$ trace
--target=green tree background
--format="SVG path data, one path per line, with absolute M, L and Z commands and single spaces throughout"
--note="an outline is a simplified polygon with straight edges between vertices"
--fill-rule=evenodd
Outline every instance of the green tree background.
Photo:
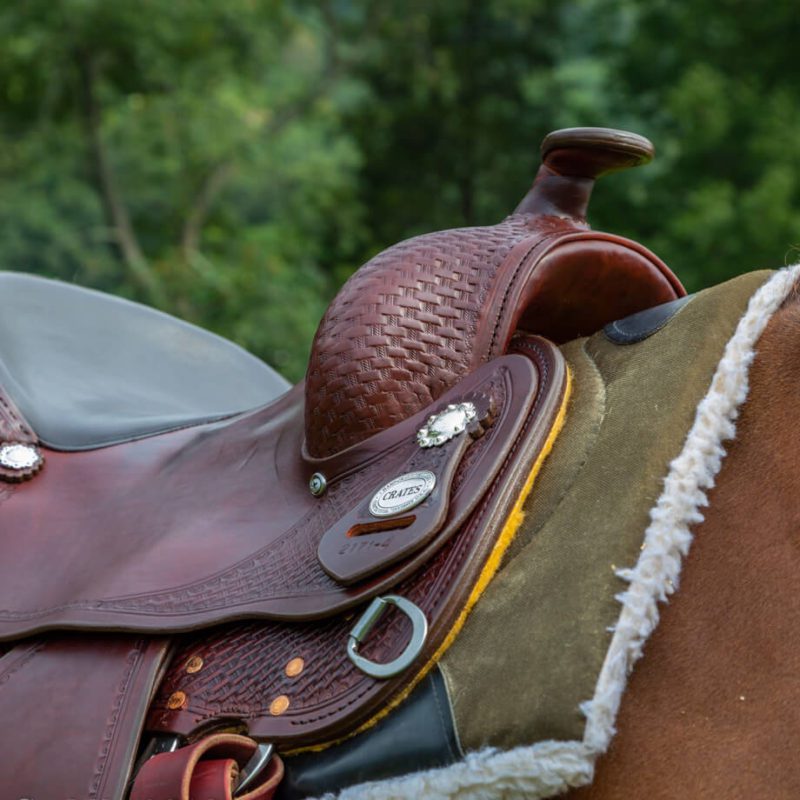
M 639 239 L 664 258 L 692 291 L 755 267 L 780 265 L 796 259 L 800 235 L 800 72 L 795 54 L 800 18 L 792 5 L 740 0 L 425 0 L 136 0 L 28 0 L 0 5 L 0 267 L 57 277 L 151 303 L 238 341 L 294 380 L 302 376 L 311 338 L 325 306 L 343 280 L 368 257 L 396 241 L 427 230 L 495 222 L 506 215 L 525 192 L 538 164 L 538 143 L 549 130 L 576 125 L 620 126 L 653 139 L 659 155 L 650 167 L 601 181 L 591 207 L 593 226 Z

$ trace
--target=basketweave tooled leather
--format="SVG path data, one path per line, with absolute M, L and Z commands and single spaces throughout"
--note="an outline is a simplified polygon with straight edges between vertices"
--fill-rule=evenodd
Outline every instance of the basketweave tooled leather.
M 36 444 L 37 438 L 30 426 L 24 419 L 21 413 L 6 392 L 0 386 L 0 442 L 16 442 L 30 444 Z
M 331 519 L 337 520 L 356 498 L 373 493 L 418 447 L 414 434 L 426 416 L 456 397 L 445 396 L 439 405 L 386 433 L 350 454 L 349 473 L 334 481 L 323 498 L 284 496 L 285 510 L 295 513 L 299 523 L 286 531 L 279 515 L 270 520 L 275 495 L 269 490 L 270 469 L 283 462 L 280 443 L 295 452 L 302 435 L 302 416 L 286 416 L 281 436 L 265 425 L 265 441 L 258 439 L 264 412 L 85 453 L 48 453 L 48 471 L 21 487 L 4 508 L 1 526 L 5 558 L 0 565 L 0 632 L 5 639 L 56 629 L 132 630 L 163 634 L 242 617 L 300 619 L 327 617 L 317 624 L 263 624 L 252 647 L 265 644 L 229 671 L 238 654 L 231 648 L 216 674 L 203 646 L 203 660 L 211 666 L 195 676 L 186 675 L 183 662 L 174 662 L 180 690 L 166 679 L 163 692 L 183 691 L 188 699 L 182 719 L 193 729 L 202 722 L 234 716 L 245 721 L 252 733 L 278 741 L 306 740 L 363 720 L 412 676 L 381 682 L 362 673 L 347 659 L 346 643 L 353 621 L 341 613 L 391 586 L 419 605 L 429 622 L 426 649 L 416 663 L 419 671 L 444 639 L 464 605 L 524 481 L 547 438 L 564 393 L 565 367 L 555 346 L 541 339 L 533 351 L 497 358 L 457 385 L 454 391 L 468 395 L 474 386 L 493 397 L 494 419 L 486 432 L 466 449 L 452 484 L 450 512 L 455 525 L 404 561 L 354 586 L 340 586 L 325 573 L 317 559 L 316 544 Z M 198 715 L 194 704 L 208 703 L 208 694 L 185 684 L 217 675 L 214 691 L 231 696 L 254 685 L 267 658 L 271 674 L 280 676 L 295 644 L 307 664 L 303 680 L 319 688 L 297 696 L 285 715 L 246 713 L 241 702 Z M 387 623 L 367 644 L 363 652 L 381 660 L 400 654 L 407 641 L 401 617 Z M 63 498 L 75 495 L 94 479 L 104 490 L 93 493 L 94 503 L 63 504 Z M 236 539 L 245 544 L 263 540 L 267 545 L 243 560 L 236 550 Z M 205 560 L 233 566 L 206 579 Z M 61 565 L 44 583 L 30 580 L 31 574 L 45 574 L 53 559 Z M 98 590 L 110 585 L 116 595 L 103 597 Z M 165 587 L 150 592 L 142 579 Z M 153 727 L 162 728 L 161 717 L 150 715 Z M 236 472 L 246 455 L 249 469 Z M 210 535 L 213 546 L 196 547 Z M 393 449 L 382 444 L 400 435 Z M 103 541 L 103 547 L 91 549 L 91 541 Z M 497 468 L 488 466 L 498 454 Z

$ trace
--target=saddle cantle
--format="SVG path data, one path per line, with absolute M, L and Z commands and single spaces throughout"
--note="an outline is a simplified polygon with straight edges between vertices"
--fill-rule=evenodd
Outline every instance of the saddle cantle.
M 511 216 L 499 225 L 429 234 L 394 246 L 363 266 L 342 289 L 319 325 L 305 382 L 255 410 L 250 398 L 281 383 L 245 357 L 202 332 L 129 304 L 114 305 L 116 339 L 106 340 L 109 300 L 60 284 L 16 276 L 3 278 L 25 300 L 47 296 L 81 320 L 52 374 L 69 376 L 69 390 L 58 396 L 58 381 L 43 376 L 49 361 L 27 340 L 15 343 L 14 330 L 35 330 L 35 324 L 6 327 L 0 358 L 0 544 L 0 715 L 29 728 L 24 740 L 3 741 L 9 767 L 0 766 L 0 776 L 15 796 L 80 795 L 120 797 L 132 772 L 141 731 L 159 737 L 140 757 L 132 797 L 169 798 L 173 784 L 188 786 L 197 763 L 230 793 L 236 764 L 269 759 L 239 732 L 283 750 L 322 746 L 368 726 L 400 702 L 438 661 L 496 570 L 522 518 L 521 506 L 565 418 L 570 378 L 555 343 L 596 331 L 610 322 L 685 294 L 665 265 L 638 243 L 589 230 L 584 214 L 595 178 L 649 160 L 653 148 L 642 137 L 595 128 L 552 133 L 543 144 L 543 164 L 530 192 Z M 44 754 L 77 709 L 92 704 L 78 758 L 57 760 L 58 775 L 18 766 Z M 181 334 L 160 369 L 158 348 L 124 344 L 124 332 L 148 332 L 151 321 Z M 105 382 L 81 387 L 81 335 L 99 360 L 118 365 Z M 63 698 L 51 711 L 24 722 L 43 679 Z M 210 355 L 183 402 L 174 375 L 185 374 L 197 353 Z M 266 782 L 245 768 L 251 798 L 267 797 L 278 777 L 275 758 Z M 191 742 L 173 753 L 157 754 L 166 738 L 170 746 Z M 92 429 L 92 408 L 101 408 L 101 430 Z M 146 391 L 161 373 L 172 383 Z M 126 390 L 135 384 L 137 401 L 130 403 Z

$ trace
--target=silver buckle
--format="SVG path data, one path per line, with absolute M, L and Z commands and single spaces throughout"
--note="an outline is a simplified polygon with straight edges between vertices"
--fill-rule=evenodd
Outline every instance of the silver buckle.
M 428 624 L 424 612 L 410 600 L 397 595 L 387 595 L 375 598 L 350 632 L 347 648 L 347 655 L 357 668 L 369 676 L 380 679 L 387 679 L 395 676 L 407 669 L 420 653 L 427 638 Z M 372 661 L 358 654 L 357 647 L 363 642 L 389 605 L 394 605 L 408 617 L 412 624 L 412 634 L 408 644 L 401 654 L 393 661 L 383 664 Z

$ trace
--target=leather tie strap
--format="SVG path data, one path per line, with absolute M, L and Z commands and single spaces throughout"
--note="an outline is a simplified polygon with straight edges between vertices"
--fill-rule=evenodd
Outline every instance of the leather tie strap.
M 233 800 L 240 770 L 256 752 L 257 743 L 248 737 L 231 734 L 216 734 L 207 737 L 198 742 L 175 751 L 154 756 L 145 762 L 135 780 L 129 800 Z M 253 789 L 237 797 L 236 800 L 271 800 L 283 777 L 284 769 L 280 758 L 275 754 L 270 761 L 263 780 Z

